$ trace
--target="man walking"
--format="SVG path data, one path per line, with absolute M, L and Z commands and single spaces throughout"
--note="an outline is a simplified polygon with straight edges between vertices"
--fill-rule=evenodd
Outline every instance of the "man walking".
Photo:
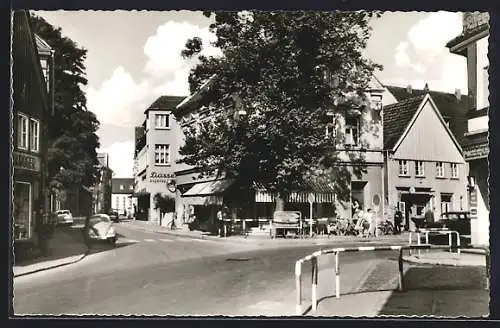
M 396 211 L 394 215 L 395 235 L 396 234 L 400 234 L 401 232 L 401 226 L 403 219 L 402 212 L 398 209 L 400 208 L 396 208 Z

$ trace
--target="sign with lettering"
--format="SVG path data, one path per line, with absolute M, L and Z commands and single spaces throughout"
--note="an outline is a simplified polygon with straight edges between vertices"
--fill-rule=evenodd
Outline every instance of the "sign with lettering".
M 477 217 L 477 190 L 472 190 L 470 193 L 470 198 L 469 196 L 470 205 L 469 203 L 470 209 L 471 219 L 476 219 Z
M 465 159 L 468 160 L 478 159 L 483 158 L 487 158 L 489 153 L 489 147 L 488 143 L 483 143 L 483 144 L 471 146 L 463 149 Z
M 41 162 L 39 157 L 14 151 L 13 154 L 13 164 L 14 168 L 27 170 L 39 172 L 41 169 Z
M 299 223 L 300 217 L 300 212 L 292 211 L 275 211 L 273 215 L 273 222 L 278 223 Z
M 480 26 L 485 25 L 489 23 L 489 14 L 486 12 L 468 12 L 463 14 L 463 26 L 464 32 L 470 31 Z
M 150 177 L 149 181 L 155 183 L 168 183 L 172 180 L 175 179 L 175 174 L 171 173 L 165 173 L 153 171 L 151 172 L 150 173 Z

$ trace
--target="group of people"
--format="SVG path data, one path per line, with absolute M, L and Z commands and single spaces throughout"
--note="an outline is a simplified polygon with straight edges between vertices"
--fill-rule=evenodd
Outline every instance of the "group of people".
M 356 220 L 355 226 L 354 228 L 358 235 L 366 237 L 375 236 L 376 233 L 377 219 L 374 212 L 370 208 L 365 211 L 362 210 L 359 203 L 356 199 L 353 203 L 353 209 L 352 216 L 354 220 Z

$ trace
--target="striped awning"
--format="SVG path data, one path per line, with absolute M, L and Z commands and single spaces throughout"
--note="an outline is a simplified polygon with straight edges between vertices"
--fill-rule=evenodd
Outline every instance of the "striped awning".
M 223 193 L 226 189 L 232 185 L 235 179 L 222 179 L 220 180 L 216 180 L 205 182 L 201 182 L 196 184 L 183 194 L 182 193 L 182 197 L 208 196 L 215 195 Z
M 183 198 L 183 202 L 184 204 L 193 205 L 200 205 L 204 206 L 209 205 L 222 205 L 223 201 L 223 197 L 221 196 L 192 196 L 194 197 L 189 197 Z
M 331 203 L 335 202 L 336 198 L 334 190 L 333 185 L 329 184 L 317 183 L 309 182 L 311 183 L 307 183 L 303 190 L 290 192 L 287 198 L 287 203 L 308 203 L 308 198 L 310 193 L 314 194 L 315 199 L 314 200 L 315 203 Z M 255 195 L 255 202 L 260 203 L 271 203 L 275 202 L 276 195 L 272 192 L 268 191 L 262 184 L 258 183 L 254 183 Z

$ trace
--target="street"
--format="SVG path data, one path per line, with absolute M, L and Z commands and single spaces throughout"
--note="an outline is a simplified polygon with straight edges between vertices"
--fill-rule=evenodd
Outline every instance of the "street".
M 129 314 L 152 315 L 210 315 L 249 316 L 268 315 L 273 316 L 294 315 L 295 305 L 294 263 L 300 257 L 326 246 L 308 245 L 257 248 L 250 244 L 229 243 L 220 241 L 179 238 L 160 233 L 142 231 L 128 227 L 126 223 L 114 225 L 120 235 L 117 246 L 96 245 L 93 252 L 81 262 L 65 267 L 16 278 L 14 282 L 14 309 L 16 314 Z M 349 295 L 370 292 L 395 289 L 397 285 L 396 252 L 362 252 L 341 254 L 342 282 L 342 294 L 349 303 Z M 333 293 L 333 259 L 327 257 L 320 261 L 320 273 L 319 298 L 327 297 Z M 303 302 L 308 304 L 310 292 L 310 266 L 305 265 L 303 276 Z M 338 302 L 336 311 L 343 314 L 342 304 Z M 375 311 L 383 311 L 379 305 Z

